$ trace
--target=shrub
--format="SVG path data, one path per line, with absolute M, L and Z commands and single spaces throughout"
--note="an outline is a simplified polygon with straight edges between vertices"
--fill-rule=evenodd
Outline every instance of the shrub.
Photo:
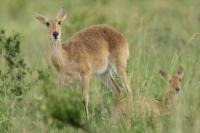
M 6 93 L 11 93 L 15 95 L 16 96 L 20 96 L 24 93 L 30 89 L 35 82 L 35 80 L 27 80 L 31 78 L 33 70 L 31 70 L 25 62 L 20 50 L 21 38 L 19 34 L 17 33 L 13 35 L 7 37 L 4 30 L 1 30 L 0 35 L 0 45 L 3 61 L 3 68 L 1 68 L 0 75 L 1 82 L 0 87 L 4 89 L 0 91 L 2 95 Z

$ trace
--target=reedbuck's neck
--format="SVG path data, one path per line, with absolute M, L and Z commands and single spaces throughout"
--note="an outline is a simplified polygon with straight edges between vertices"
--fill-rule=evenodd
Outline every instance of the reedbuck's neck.
M 167 91 L 163 97 L 162 100 L 162 105 L 166 106 L 167 107 L 173 102 L 175 95 L 169 94 L 171 93 Z
M 168 107 L 171 101 L 170 99 L 172 98 L 166 91 L 166 93 L 159 101 L 161 106 L 162 105 L 164 107 Z
M 50 53 L 51 59 L 53 63 L 56 67 L 57 68 L 58 68 L 64 64 L 63 59 L 63 52 L 64 54 L 61 42 L 61 39 L 58 40 L 50 39 L 49 44 L 50 49 Z
M 166 91 L 164 96 L 159 99 L 157 99 L 159 103 L 159 104 L 162 108 L 166 109 L 171 106 L 171 103 L 172 105 L 175 99 L 175 97 L 178 97 L 175 95 L 179 95 L 177 94 L 171 94 L 171 92 L 170 91 Z M 167 90 L 167 87 L 166 88 Z

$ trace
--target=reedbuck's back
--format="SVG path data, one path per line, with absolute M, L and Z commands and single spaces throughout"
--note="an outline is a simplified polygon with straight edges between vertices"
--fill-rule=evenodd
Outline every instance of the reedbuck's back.
M 124 38 L 121 33 L 120 33 L 110 26 L 102 24 L 96 25 L 91 26 L 80 31 L 76 33 L 71 37 L 65 43 L 61 43 L 61 26 L 66 16 L 66 14 L 62 8 L 55 19 L 48 19 L 40 15 L 36 17 L 39 21 L 47 27 L 48 31 L 49 45 L 51 53 L 51 59 L 53 64 L 58 71 L 59 79 L 61 83 L 65 82 L 69 84 L 73 84 L 74 80 L 79 79 L 81 80 L 81 85 L 83 93 L 83 99 L 87 116 L 88 116 L 88 110 L 89 90 L 88 92 L 89 85 L 89 81 L 92 74 L 95 74 L 102 82 L 106 86 L 115 94 L 119 94 L 119 85 L 113 77 L 112 74 L 112 70 L 115 69 L 121 78 L 123 82 L 124 87 L 127 93 L 131 95 L 131 90 L 128 84 L 128 80 L 125 72 L 129 53 L 127 41 Z
M 134 99 L 137 109 L 144 115 L 150 115 L 153 113 L 154 116 L 159 116 L 161 112 L 162 111 L 167 111 L 168 108 L 171 103 L 174 103 L 176 98 L 181 90 L 181 83 L 183 75 L 183 68 L 181 67 L 179 67 L 176 72 L 175 74 L 169 74 L 166 72 L 162 70 L 159 71 L 160 74 L 166 82 L 165 93 L 165 95 L 160 99 L 156 99 L 144 96 L 139 96 Z M 132 109 L 130 106 L 130 100 L 134 100 L 132 99 L 125 98 L 121 100 L 120 100 L 113 109 L 112 114 L 112 118 L 115 121 L 121 117 L 123 113 L 127 111 L 128 110 Z M 165 113 L 167 112 L 163 112 Z

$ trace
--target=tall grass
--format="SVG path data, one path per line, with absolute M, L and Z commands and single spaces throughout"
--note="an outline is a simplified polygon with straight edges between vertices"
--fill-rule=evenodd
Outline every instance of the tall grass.
M 199 43 L 200 19 L 199 0 L 123 0 L 96 0 L 72 1 L 68 0 L 62 1 L 34 0 L 36 1 L 20 0 L 2 0 L 0 6 L 0 29 L 5 29 L 6 33 L 0 35 L 1 60 L 0 89 L 0 132 L 29 132 L 78 132 L 80 129 L 87 132 L 118 132 L 122 133 L 135 132 L 141 133 L 146 132 L 186 133 L 191 132 L 196 133 L 200 132 L 200 87 L 200 65 L 199 54 L 200 48 Z M 79 30 L 93 24 L 104 23 L 113 25 L 116 29 L 122 33 L 129 43 L 130 53 L 127 69 L 130 84 L 135 95 L 143 95 L 151 97 L 159 97 L 164 95 L 165 83 L 159 76 L 158 71 L 161 68 L 173 73 L 180 64 L 184 67 L 183 87 L 178 100 L 172 108 L 170 116 L 163 116 L 158 120 L 152 117 L 143 117 L 139 114 L 140 110 L 133 108 L 133 111 L 125 114 L 122 119 L 118 121 L 116 127 L 112 127 L 110 120 L 110 113 L 114 104 L 110 92 L 99 83 L 94 77 L 90 84 L 90 101 L 89 105 L 90 121 L 86 121 L 85 115 L 81 99 L 81 91 L 77 89 L 72 90 L 66 86 L 61 90 L 58 89 L 56 83 L 57 82 L 56 73 L 49 60 L 49 55 L 48 44 L 46 29 L 39 24 L 34 18 L 36 13 L 40 13 L 51 17 L 55 16 L 60 7 L 64 7 L 67 11 L 68 15 L 66 20 L 63 24 L 63 40 L 65 40 Z M 26 68 L 14 66 L 14 72 L 26 72 L 23 81 L 19 81 L 10 73 L 8 60 L 5 55 L 6 53 L 6 40 L 11 38 L 13 46 L 18 42 L 20 45 L 18 54 L 11 58 L 17 61 L 23 60 Z M 162 130 L 156 129 L 157 122 L 163 126 Z M 20 82 L 21 89 L 16 89 Z M 20 34 L 15 37 L 16 32 Z

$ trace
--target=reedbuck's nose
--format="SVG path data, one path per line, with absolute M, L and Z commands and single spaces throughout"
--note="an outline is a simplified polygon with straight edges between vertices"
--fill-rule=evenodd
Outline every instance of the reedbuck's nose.
M 181 90 L 179 89 L 181 88 L 177 87 L 174 89 L 178 92 Z
M 56 40 L 57 38 L 59 34 L 59 33 L 55 31 L 54 33 L 53 31 L 53 36 Z

